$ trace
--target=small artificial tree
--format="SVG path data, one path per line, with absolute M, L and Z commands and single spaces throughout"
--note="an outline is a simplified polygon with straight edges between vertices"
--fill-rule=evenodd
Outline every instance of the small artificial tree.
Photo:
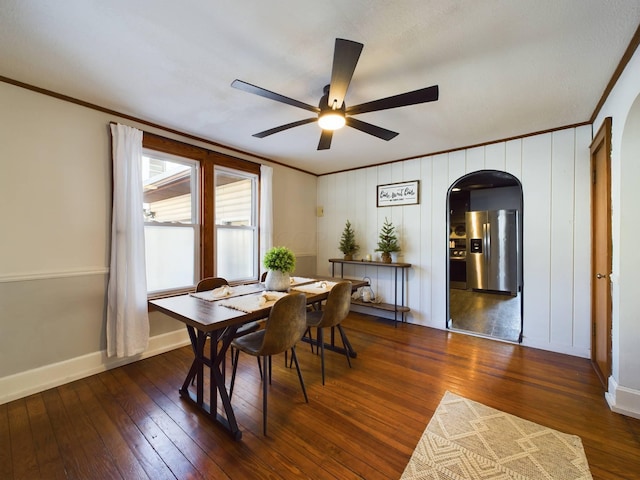
M 359 245 L 356 244 L 355 239 L 355 234 L 352 228 L 349 220 L 347 220 L 345 226 L 340 242 L 339 249 L 344 255 L 345 260 L 351 260 L 353 255 L 359 250 Z
M 391 258 L 390 253 L 400 251 L 400 247 L 396 235 L 395 228 L 391 222 L 390 223 L 386 217 L 379 236 L 379 242 L 378 240 L 376 251 L 382 252 L 382 260 L 386 263 L 391 263 Z

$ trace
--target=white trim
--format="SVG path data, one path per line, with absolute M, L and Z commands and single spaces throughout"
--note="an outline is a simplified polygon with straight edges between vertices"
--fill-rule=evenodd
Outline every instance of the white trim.
M 543 350 L 587 359 L 591 358 L 591 352 L 590 348 L 586 348 L 556 343 L 548 343 L 541 340 L 532 340 L 525 335 L 521 344 L 524 346 Z
M 619 386 L 613 376 L 610 376 L 608 380 L 608 390 L 605 394 L 605 398 L 610 407 L 613 412 L 639 419 L 640 419 L 640 391 L 624 387 Z
M 82 276 L 97 275 L 105 275 L 109 273 L 109 267 L 90 267 L 92 268 L 74 269 L 55 271 L 35 272 L 19 274 L 6 274 L 0 275 L 0 283 L 6 283 L 26 281 L 41 280 Z
M 107 358 L 106 351 L 99 351 L 71 359 L 5 377 L 0 379 L 0 405 L 21 398 L 114 368 L 185 346 L 190 343 L 186 329 L 182 329 L 149 338 L 149 348 L 141 354 L 133 357 L 121 358 Z

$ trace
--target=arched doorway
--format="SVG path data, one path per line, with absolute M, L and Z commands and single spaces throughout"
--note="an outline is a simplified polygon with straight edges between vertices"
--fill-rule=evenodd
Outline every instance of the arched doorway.
M 522 186 L 517 178 L 506 172 L 495 170 L 482 170 L 465 175 L 454 182 L 448 192 L 448 229 L 447 234 L 449 243 L 448 282 L 448 329 L 515 342 L 521 342 L 523 321 L 522 314 Z

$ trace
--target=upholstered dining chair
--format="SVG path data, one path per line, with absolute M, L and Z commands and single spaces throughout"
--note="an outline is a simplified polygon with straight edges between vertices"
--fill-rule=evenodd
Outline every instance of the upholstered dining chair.
M 264 365 L 262 378 L 263 386 L 263 430 L 265 437 L 267 434 L 267 383 L 271 384 L 272 369 L 271 364 L 271 356 L 290 351 L 296 367 L 299 380 L 305 400 L 308 404 L 308 399 L 303 379 L 295 350 L 296 343 L 301 339 L 307 328 L 306 323 L 306 297 L 304 293 L 293 293 L 284 296 L 277 300 L 271 310 L 263 329 L 233 340 L 232 345 L 235 349 L 235 358 L 233 362 L 233 369 L 229 396 L 232 397 L 240 351 L 250 355 L 263 358 L 262 364 Z
M 196 292 L 212 290 L 229 284 L 225 278 L 219 277 L 208 277 L 198 282 L 196 286 Z M 260 323 L 257 321 L 242 324 L 237 330 L 233 338 L 237 338 L 260 329 Z M 234 358 L 232 349 L 231 354 L 232 363 Z M 259 362 L 260 371 L 262 370 Z
M 228 285 L 228 281 L 224 278 L 220 277 L 208 277 L 200 280 L 196 286 L 196 292 L 200 292 L 209 290 L 213 290 L 220 287 Z
M 340 281 L 332 288 L 322 309 L 309 312 L 307 312 L 307 330 L 310 335 L 310 328 L 316 328 L 317 332 L 317 342 L 321 358 L 322 384 L 325 385 L 325 375 L 324 346 L 323 330 L 326 328 L 337 328 L 340 333 L 349 367 L 351 367 L 347 338 L 341 323 L 349 314 L 351 302 L 352 284 L 348 281 Z

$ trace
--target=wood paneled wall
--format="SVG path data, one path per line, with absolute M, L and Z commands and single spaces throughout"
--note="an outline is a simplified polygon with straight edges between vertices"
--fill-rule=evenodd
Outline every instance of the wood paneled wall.
M 590 249 L 589 144 L 591 140 L 591 126 L 581 126 L 508 141 L 384 165 L 318 177 L 318 205 L 324 208 L 324 216 L 318 218 L 318 274 L 331 274 L 328 258 L 341 256 L 337 246 L 346 220 L 353 224 L 361 256 L 374 252 L 380 229 L 386 216 L 396 226 L 402 248 L 400 260 L 414 264 L 408 276 L 407 299 L 411 311 L 407 321 L 441 329 L 446 328 L 448 240 L 447 219 L 447 192 L 452 183 L 465 174 L 484 169 L 504 170 L 519 179 L 523 188 L 523 267 L 524 345 L 588 358 L 590 346 L 589 267 Z M 420 179 L 420 203 L 415 205 L 376 208 L 376 185 Z M 345 275 L 355 278 L 370 277 L 375 291 L 387 301 L 393 298 L 393 271 L 364 265 L 345 268 Z

